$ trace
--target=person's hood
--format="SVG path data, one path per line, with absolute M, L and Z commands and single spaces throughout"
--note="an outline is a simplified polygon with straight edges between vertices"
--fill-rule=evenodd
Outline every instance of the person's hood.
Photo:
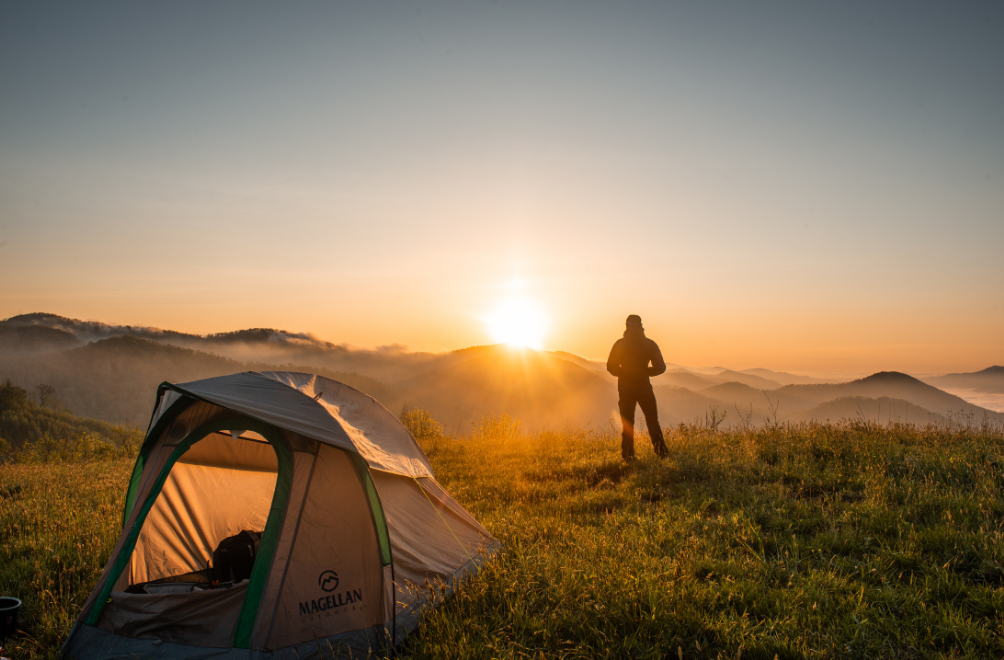
M 628 326 L 624 332 L 623 336 L 627 339 L 636 339 L 645 338 L 644 328 L 640 326 Z

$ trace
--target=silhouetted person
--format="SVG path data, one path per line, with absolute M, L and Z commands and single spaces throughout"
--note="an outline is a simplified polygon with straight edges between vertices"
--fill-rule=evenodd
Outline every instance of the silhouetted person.
M 619 409 L 623 425 L 622 438 L 622 455 L 627 462 L 634 458 L 634 424 L 636 404 L 640 406 L 645 417 L 655 452 L 660 458 L 665 457 L 667 450 L 658 418 L 656 400 L 649 378 L 666 372 L 666 364 L 657 343 L 645 336 L 640 316 L 631 314 L 626 321 L 626 329 L 622 338 L 614 343 L 607 362 L 607 371 L 618 377 Z

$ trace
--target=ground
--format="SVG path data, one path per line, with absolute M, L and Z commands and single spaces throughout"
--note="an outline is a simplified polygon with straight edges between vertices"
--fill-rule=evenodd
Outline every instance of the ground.
M 670 458 L 659 462 L 640 438 L 640 459 L 628 466 L 619 459 L 619 435 L 578 429 L 528 434 L 498 418 L 469 436 L 421 438 L 440 482 L 503 543 L 501 552 L 477 577 L 461 586 L 400 648 L 397 658 L 666 658 L 984 658 L 1004 656 L 1004 434 L 1000 429 L 892 427 L 855 424 L 717 431 L 690 426 L 669 430 Z M 5 644 L 14 659 L 54 657 L 120 532 L 122 499 L 132 461 L 117 459 L 50 465 L 3 465 L 0 474 L 0 592 L 24 599 L 22 633 Z

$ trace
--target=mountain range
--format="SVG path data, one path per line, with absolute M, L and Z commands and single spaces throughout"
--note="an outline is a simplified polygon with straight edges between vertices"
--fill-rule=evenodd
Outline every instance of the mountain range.
M 982 392 L 1004 394 L 1004 366 L 993 366 L 978 372 L 972 373 L 952 373 L 934 377 L 925 378 L 925 381 L 932 385 L 943 388 L 966 389 Z
M 429 410 L 450 433 L 463 433 L 488 413 L 509 413 L 531 428 L 568 426 L 616 427 L 616 380 L 606 372 L 604 364 L 568 353 L 512 348 L 502 345 L 472 347 L 439 354 L 411 352 L 400 349 L 358 350 L 320 340 L 307 334 L 268 329 L 252 329 L 204 336 L 147 328 L 88 322 L 47 314 L 28 314 L 0 321 L 0 377 L 34 392 L 42 383 L 54 389 L 62 405 L 80 415 L 145 428 L 157 386 L 161 381 L 182 382 L 247 370 L 290 370 L 311 372 L 342 381 L 373 396 L 395 413 L 409 406 Z M 949 374 L 922 380 L 897 372 L 883 372 L 850 382 L 827 383 L 809 377 L 764 369 L 695 371 L 673 364 L 666 374 L 653 379 L 663 426 L 718 419 L 725 414 L 724 425 L 857 419 L 886 423 L 938 423 L 960 418 L 1004 423 L 1004 415 L 975 405 L 936 386 L 938 382 L 953 386 L 999 387 L 1004 367 L 995 367 L 973 374 Z

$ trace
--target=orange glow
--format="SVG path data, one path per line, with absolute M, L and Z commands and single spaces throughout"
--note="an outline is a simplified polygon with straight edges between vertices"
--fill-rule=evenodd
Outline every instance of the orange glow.
M 519 296 L 504 299 L 498 302 L 491 312 L 483 319 L 494 341 L 516 347 L 525 347 L 541 350 L 543 346 L 543 340 L 547 332 L 547 322 L 542 309 L 536 302 L 524 297 Z

